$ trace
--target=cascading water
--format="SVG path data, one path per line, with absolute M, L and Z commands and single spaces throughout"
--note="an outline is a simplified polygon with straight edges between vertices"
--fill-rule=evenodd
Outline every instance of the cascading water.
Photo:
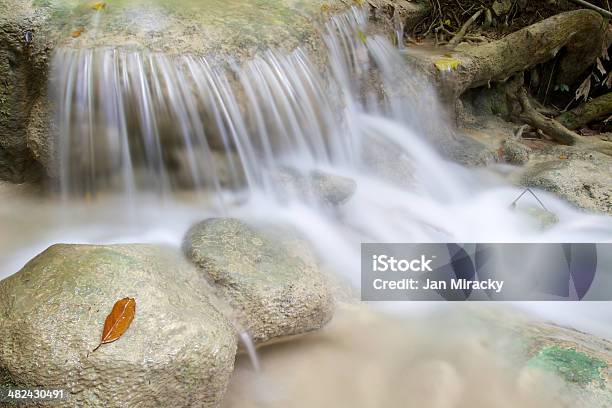
M 424 77 L 406 64 L 400 51 L 385 37 L 368 35 L 368 15 L 364 9 L 355 7 L 330 19 L 323 31 L 328 57 L 324 70 L 314 63 L 306 51 L 299 49 L 287 54 L 268 50 L 244 64 L 226 63 L 189 55 L 172 57 L 148 52 L 119 49 L 65 49 L 57 52 L 53 64 L 52 83 L 58 109 L 60 182 L 69 216 L 61 218 L 62 232 L 41 234 L 40 241 L 7 263 L 12 269 L 52 242 L 69 240 L 76 242 L 169 242 L 177 245 L 190 223 L 220 213 L 248 220 L 263 220 L 292 224 L 305 234 L 328 266 L 359 286 L 360 242 L 397 242 L 612 241 L 612 218 L 582 213 L 548 193 L 539 193 L 549 210 L 555 213 L 559 222 L 546 230 L 520 206 L 538 205 L 521 201 L 515 210 L 509 206 L 522 190 L 508 184 L 494 172 L 468 169 L 443 159 L 431 145 L 447 143 L 453 138 L 434 93 Z M 299 194 L 290 196 L 276 175 L 288 169 L 307 176 L 314 170 L 350 177 L 358 184 L 353 198 L 338 209 Z M 85 229 L 68 197 L 100 195 L 91 205 Z M 181 201 L 184 191 L 199 193 L 198 201 Z M 119 194 L 121 207 L 118 212 L 113 196 Z
M 424 134 L 449 134 L 442 121 L 432 118 L 432 110 L 439 110 L 433 93 L 416 73 L 407 74 L 402 58 L 385 37 L 365 37 L 368 17 L 365 9 L 353 8 L 350 12 L 333 17 L 326 27 L 325 39 L 329 52 L 330 70 L 322 75 L 300 48 L 287 55 L 268 51 L 241 66 L 212 64 L 208 59 L 190 56 L 172 57 L 144 52 L 109 49 L 62 50 L 56 53 L 52 78 L 59 107 L 60 184 L 63 194 L 92 194 L 107 190 L 122 191 L 129 195 L 142 191 L 157 191 L 164 194 L 180 188 L 221 190 L 221 186 L 213 150 L 224 156 L 230 175 L 230 186 L 239 187 L 242 174 L 249 189 L 270 190 L 274 171 L 296 161 L 310 166 L 337 165 L 360 168 L 365 140 L 357 116 L 368 112 L 394 119 Z M 377 95 L 372 88 L 378 78 L 383 85 Z

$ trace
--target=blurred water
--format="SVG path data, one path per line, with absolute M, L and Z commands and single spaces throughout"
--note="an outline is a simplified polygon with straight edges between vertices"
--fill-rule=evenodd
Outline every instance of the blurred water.
M 232 216 L 247 220 L 292 224 L 306 235 L 326 265 L 356 287 L 360 285 L 360 242 L 612 242 L 612 217 L 582 213 L 548 193 L 537 193 L 559 221 L 547 229 L 524 209 L 539 205 L 528 197 L 515 210 L 509 206 L 522 190 L 508 184 L 493 171 L 468 169 L 443 159 L 434 147 L 453 140 L 433 90 L 422 75 L 406 66 L 396 48 L 383 36 L 366 36 L 368 16 L 364 9 L 356 8 L 332 18 L 324 30 L 329 66 L 322 73 L 303 49 L 287 54 L 270 50 L 243 64 L 214 64 L 208 59 L 189 56 L 173 57 L 153 53 L 115 49 L 59 50 L 54 60 L 53 85 L 59 108 L 61 197 L 42 202 L 38 199 L 6 202 L 0 211 L 5 236 L 0 257 L 0 278 L 15 272 L 30 258 L 52 243 L 163 242 L 178 246 L 189 224 L 211 216 Z M 350 201 L 338 209 L 312 198 L 315 194 L 291 195 L 275 176 L 288 168 L 307 177 L 314 169 L 354 179 L 358 188 Z M 608 314 L 602 304 L 523 305 L 549 318 L 610 337 Z M 213 151 L 221 152 L 229 175 L 223 179 Z M 398 302 L 388 307 L 405 311 L 424 306 Z

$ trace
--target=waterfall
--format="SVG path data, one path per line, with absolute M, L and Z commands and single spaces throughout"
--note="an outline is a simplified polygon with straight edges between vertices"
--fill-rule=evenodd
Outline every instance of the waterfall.
M 516 208 L 509 206 L 522 191 L 492 171 L 469 169 L 443 159 L 434 147 L 453 141 L 453 135 L 431 85 L 415 67 L 411 67 L 388 38 L 370 34 L 367 9 L 355 7 L 332 17 L 322 29 L 322 46 L 328 54 L 323 65 L 303 48 L 286 53 L 270 49 L 243 63 L 192 55 L 170 56 L 124 49 L 64 49 L 57 52 L 53 62 L 52 83 L 58 111 L 61 192 L 66 197 L 112 192 L 132 200 L 145 193 L 155 198 L 139 202 L 137 211 L 121 213 L 113 225 L 88 220 L 88 231 L 78 227 L 68 236 L 84 242 L 164 241 L 178 243 L 190 223 L 208 216 L 221 214 L 293 225 L 309 238 L 325 264 L 359 287 L 360 242 L 612 242 L 612 218 L 583 213 L 549 193 L 537 192 L 559 222 L 546 228 L 527 210 L 539 207 L 533 199 L 522 200 Z M 358 186 L 354 196 L 339 209 L 287 193 L 277 174 L 288 169 L 306 176 L 319 170 L 352 178 Z M 171 198 L 180 190 L 202 193 L 205 199 L 194 206 L 156 207 L 159 197 Z M 125 228 L 135 222 L 137 231 Z
M 327 69 L 320 70 L 302 48 L 287 54 L 269 50 L 244 63 L 214 63 L 206 57 L 164 55 L 140 51 L 113 49 L 61 49 L 54 55 L 52 76 L 53 90 L 58 105 L 60 185 L 63 195 L 92 195 L 105 191 L 121 192 L 128 197 L 147 190 L 166 195 L 179 188 L 220 192 L 223 188 L 272 191 L 275 171 L 290 164 L 310 167 L 339 165 L 357 168 L 361 166 L 364 137 L 357 115 L 370 112 L 394 119 L 422 134 L 443 134 L 443 122 L 433 117 L 439 109 L 433 93 L 422 76 L 407 71 L 402 58 L 386 37 L 366 37 L 368 18 L 366 9 L 354 7 L 349 11 L 331 18 L 323 31 L 329 62 Z M 229 173 L 220 181 L 219 172 Z

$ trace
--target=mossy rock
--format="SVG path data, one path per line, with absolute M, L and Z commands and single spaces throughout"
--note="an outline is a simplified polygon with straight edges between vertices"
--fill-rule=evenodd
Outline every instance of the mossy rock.
M 539 353 L 529 361 L 528 366 L 540 368 L 557 374 L 567 381 L 573 383 L 583 386 L 594 385 L 601 387 L 605 387 L 605 381 L 601 373 L 602 370 L 608 367 L 607 363 L 599 359 L 592 357 L 585 353 L 577 351 L 573 348 L 565 348 L 557 346 L 551 346 L 541 349 Z

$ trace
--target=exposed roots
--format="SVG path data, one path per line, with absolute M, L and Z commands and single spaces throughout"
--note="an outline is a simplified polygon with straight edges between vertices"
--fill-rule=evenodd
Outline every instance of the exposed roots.
M 608 93 L 591 100 L 569 111 L 563 113 L 555 119 L 569 129 L 575 130 L 584 126 L 591 122 L 608 118 L 612 115 L 612 93 Z
M 459 49 L 456 56 L 462 63 L 457 70 L 445 74 L 442 79 L 445 96 L 454 99 L 460 96 L 465 90 L 489 84 L 494 81 L 504 82 L 513 75 L 528 70 L 553 58 L 558 57 L 555 74 L 556 82 L 560 83 L 571 84 L 592 64 L 601 53 L 602 47 L 607 39 L 607 22 L 597 12 L 588 10 L 577 10 L 556 15 L 515 32 L 495 41 L 476 46 L 464 46 Z
M 581 136 L 564 126 L 556 120 L 545 116 L 536 110 L 532 105 L 525 88 L 521 86 L 516 92 L 508 92 L 507 96 L 510 100 L 515 102 L 515 106 L 519 107 L 518 112 L 515 112 L 517 119 L 535 128 L 540 130 L 561 144 L 579 147 L 584 147 L 607 155 L 612 156 L 612 143 L 598 140 L 594 140 Z

